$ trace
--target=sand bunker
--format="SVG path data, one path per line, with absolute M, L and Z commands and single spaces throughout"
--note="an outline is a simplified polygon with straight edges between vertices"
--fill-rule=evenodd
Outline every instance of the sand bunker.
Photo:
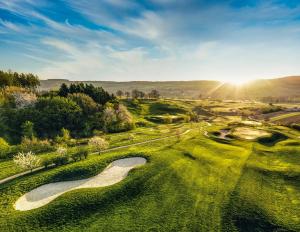
M 245 120 L 241 122 L 242 124 L 252 126 L 260 126 L 263 124 L 261 122 L 246 120 Z
M 260 137 L 264 136 L 268 136 L 272 135 L 268 132 L 262 130 L 258 130 L 253 128 L 243 127 L 239 127 L 234 130 L 233 135 L 237 136 L 243 139 L 249 140 L 253 140 Z
M 218 137 L 222 139 L 229 140 L 230 140 L 232 139 L 227 137 L 231 132 L 231 131 L 227 129 L 223 129 L 219 131 L 220 133 L 220 135 Z
M 38 208 L 47 204 L 52 201 L 59 196 L 67 192 L 75 189 L 88 188 L 92 188 L 109 186 L 117 183 L 124 179 L 127 175 L 130 170 L 140 165 L 143 165 L 147 162 L 145 158 L 139 157 L 134 157 L 128 158 L 121 159 L 114 161 L 104 170 L 99 174 L 93 177 L 87 179 L 72 181 L 66 181 L 54 183 L 43 185 L 25 194 L 16 201 L 15 206 L 16 210 L 24 211 L 33 209 Z

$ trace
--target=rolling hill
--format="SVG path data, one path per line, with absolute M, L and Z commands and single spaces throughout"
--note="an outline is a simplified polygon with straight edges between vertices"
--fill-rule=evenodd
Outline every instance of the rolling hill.
M 85 83 L 90 83 L 96 86 L 101 86 L 109 92 L 114 93 L 118 90 L 127 91 L 132 91 L 133 89 L 137 89 L 146 92 L 156 89 L 165 97 L 176 98 L 184 98 L 197 99 L 200 95 L 203 97 L 208 97 L 224 99 L 260 99 L 268 97 L 273 98 L 294 99 L 300 99 L 300 76 L 289 76 L 291 77 L 286 77 L 274 79 L 260 79 L 241 86 L 237 86 L 227 83 L 223 83 L 216 81 L 203 80 L 195 81 L 164 81 L 160 82 L 142 81 L 121 82 L 107 81 L 82 81 Z M 63 79 L 49 79 L 47 80 L 42 80 L 41 83 L 40 90 L 58 89 L 62 83 L 70 84 L 76 82 Z

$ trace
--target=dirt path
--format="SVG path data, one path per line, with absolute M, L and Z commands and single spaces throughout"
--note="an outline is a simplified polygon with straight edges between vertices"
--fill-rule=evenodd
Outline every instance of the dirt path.
M 76 189 L 87 188 L 92 188 L 103 187 L 113 185 L 123 180 L 127 176 L 129 171 L 138 166 L 143 165 L 148 161 L 142 157 L 130 157 L 132 158 L 127 158 L 116 160 L 110 164 L 99 174 L 93 177 L 85 179 L 72 181 L 65 181 L 47 184 L 41 186 L 36 188 L 20 197 L 16 202 L 14 206 L 16 210 L 25 211 L 41 207 L 47 204 L 55 199 L 61 195 L 65 193 Z
M 158 138 L 145 141 L 131 144 L 127 145 L 110 148 L 102 151 L 100 152 L 103 153 L 114 151 L 117 150 L 131 147 L 145 144 L 153 142 L 167 139 L 183 135 L 188 133 L 192 130 L 189 129 L 177 135 L 172 135 L 161 138 Z M 44 169 L 44 167 L 40 167 L 33 169 L 31 173 L 31 171 L 25 171 L 0 180 L 0 184 L 2 184 L 22 176 L 39 171 Z M 99 152 L 94 152 L 90 154 L 96 154 Z M 50 165 L 47 167 L 51 167 L 55 165 Z

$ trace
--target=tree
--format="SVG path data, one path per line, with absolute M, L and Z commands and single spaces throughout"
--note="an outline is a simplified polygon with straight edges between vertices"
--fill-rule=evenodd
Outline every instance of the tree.
M 40 82 L 38 76 L 35 75 L 30 73 L 26 74 L 24 73 L 20 73 L 8 71 L 9 72 L 1 71 L 0 72 L 0 88 L 4 88 L 8 86 L 16 86 L 24 88 L 33 90 L 37 88 L 40 84 Z
M 99 153 L 100 154 L 102 150 L 104 150 L 108 148 L 109 147 L 109 143 L 104 139 L 100 137 L 96 136 L 96 137 L 91 138 L 88 143 L 89 147 L 93 149 L 96 149 Z
M 62 128 L 60 134 L 60 136 L 56 136 L 55 141 L 58 143 L 67 143 L 69 142 L 71 138 L 70 131 L 64 128 Z
M 40 158 L 36 156 L 31 152 L 24 153 L 20 152 L 13 158 L 14 163 L 23 169 L 29 170 L 28 169 L 32 171 L 34 168 L 38 167 L 41 163 L 41 162 Z
M 69 90 L 67 85 L 64 83 L 60 86 L 59 92 L 58 90 L 58 95 L 63 97 L 67 97 L 68 93 L 69 95 Z
M 117 95 L 120 99 L 124 94 L 123 91 L 119 90 L 116 92 L 116 97 Z
M 131 97 L 135 99 L 139 98 L 139 91 L 137 89 L 133 89 L 135 90 L 132 90 L 131 96 L 133 96 Z
M 116 103 L 117 104 L 112 105 L 108 105 L 105 109 L 103 113 L 103 116 L 104 130 L 108 132 L 115 132 L 126 131 L 132 129 L 134 126 L 133 117 L 124 105 Z
M 155 89 L 153 90 L 148 94 L 149 98 L 151 98 L 158 99 L 160 96 L 160 94 L 158 90 Z
M 126 91 L 125 94 L 125 95 L 127 99 L 130 98 L 131 95 L 130 92 Z
M 22 133 L 24 138 L 33 139 L 35 137 L 34 128 L 34 124 L 30 121 L 25 121 L 22 125 Z
M 133 89 L 131 94 L 132 98 L 136 98 L 135 99 L 139 98 L 143 98 L 147 95 L 145 93 L 136 89 Z
M 39 99 L 35 106 L 33 114 L 34 114 L 34 124 L 37 132 L 41 137 L 48 136 L 53 137 L 58 134 L 62 127 L 74 132 L 78 132 L 82 130 L 84 126 L 84 122 L 82 113 L 82 109 L 76 103 L 70 99 L 61 97 L 54 97 L 52 98 L 39 98 Z
M 87 84 L 79 83 L 77 84 L 71 84 L 70 87 L 65 86 L 67 85 L 62 84 L 62 85 L 59 92 L 58 91 L 58 95 L 63 97 L 67 96 L 66 93 L 70 94 L 77 93 L 83 93 L 87 95 L 93 99 L 96 103 L 103 105 L 112 100 L 115 98 L 113 95 L 111 95 L 101 87 L 95 87 L 95 86 L 91 84 Z
M 68 98 L 70 99 L 76 103 L 80 106 L 84 114 L 84 115 L 89 116 L 99 111 L 100 111 L 100 106 L 89 96 L 85 94 L 81 93 L 74 93 L 72 94 L 68 94 Z

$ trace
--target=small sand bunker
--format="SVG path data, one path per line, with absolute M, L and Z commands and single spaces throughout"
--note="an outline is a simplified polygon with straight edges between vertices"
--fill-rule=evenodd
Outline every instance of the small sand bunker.
M 222 129 L 221 131 L 220 129 L 220 135 L 218 137 L 222 139 L 230 140 L 230 138 L 226 137 L 231 133 L 230 130 L 226 129 Z
M 246 127 L 239 127 L 234 130 L 233 135 L 237 136 L 243 139 L 249 140 L 253 140 L 260 137 L 264 136 L 268 136 L 272 135 L 270 133 L 265 131 L 252 128 Z
M 252 126 L 260 126 L 263 124 L 261 122 L 246 120 L 245 120 L 241 122 L 242 124 Z
M 67 192 L 75 189 L 88 188 L 92 188 L 109 186 L 117 183 L 124 179 L 127 175 L 130 170 L 138 166 L 143 165 L 147 162 L 145 158 L 139 157 L 131 157 L 117 160 L 112 162 L 108 167 L 99 174 L 93 177 L 81 180 L 70 181 L 66 181 L 54 183 L 46 184 L 39 187 L 25 194 L 18 199 L 15 204 L 15 209 L 17 210 L 24 211 L 33 209 L 38 208 L 47 204 L 52 201 L 59 196 Z

